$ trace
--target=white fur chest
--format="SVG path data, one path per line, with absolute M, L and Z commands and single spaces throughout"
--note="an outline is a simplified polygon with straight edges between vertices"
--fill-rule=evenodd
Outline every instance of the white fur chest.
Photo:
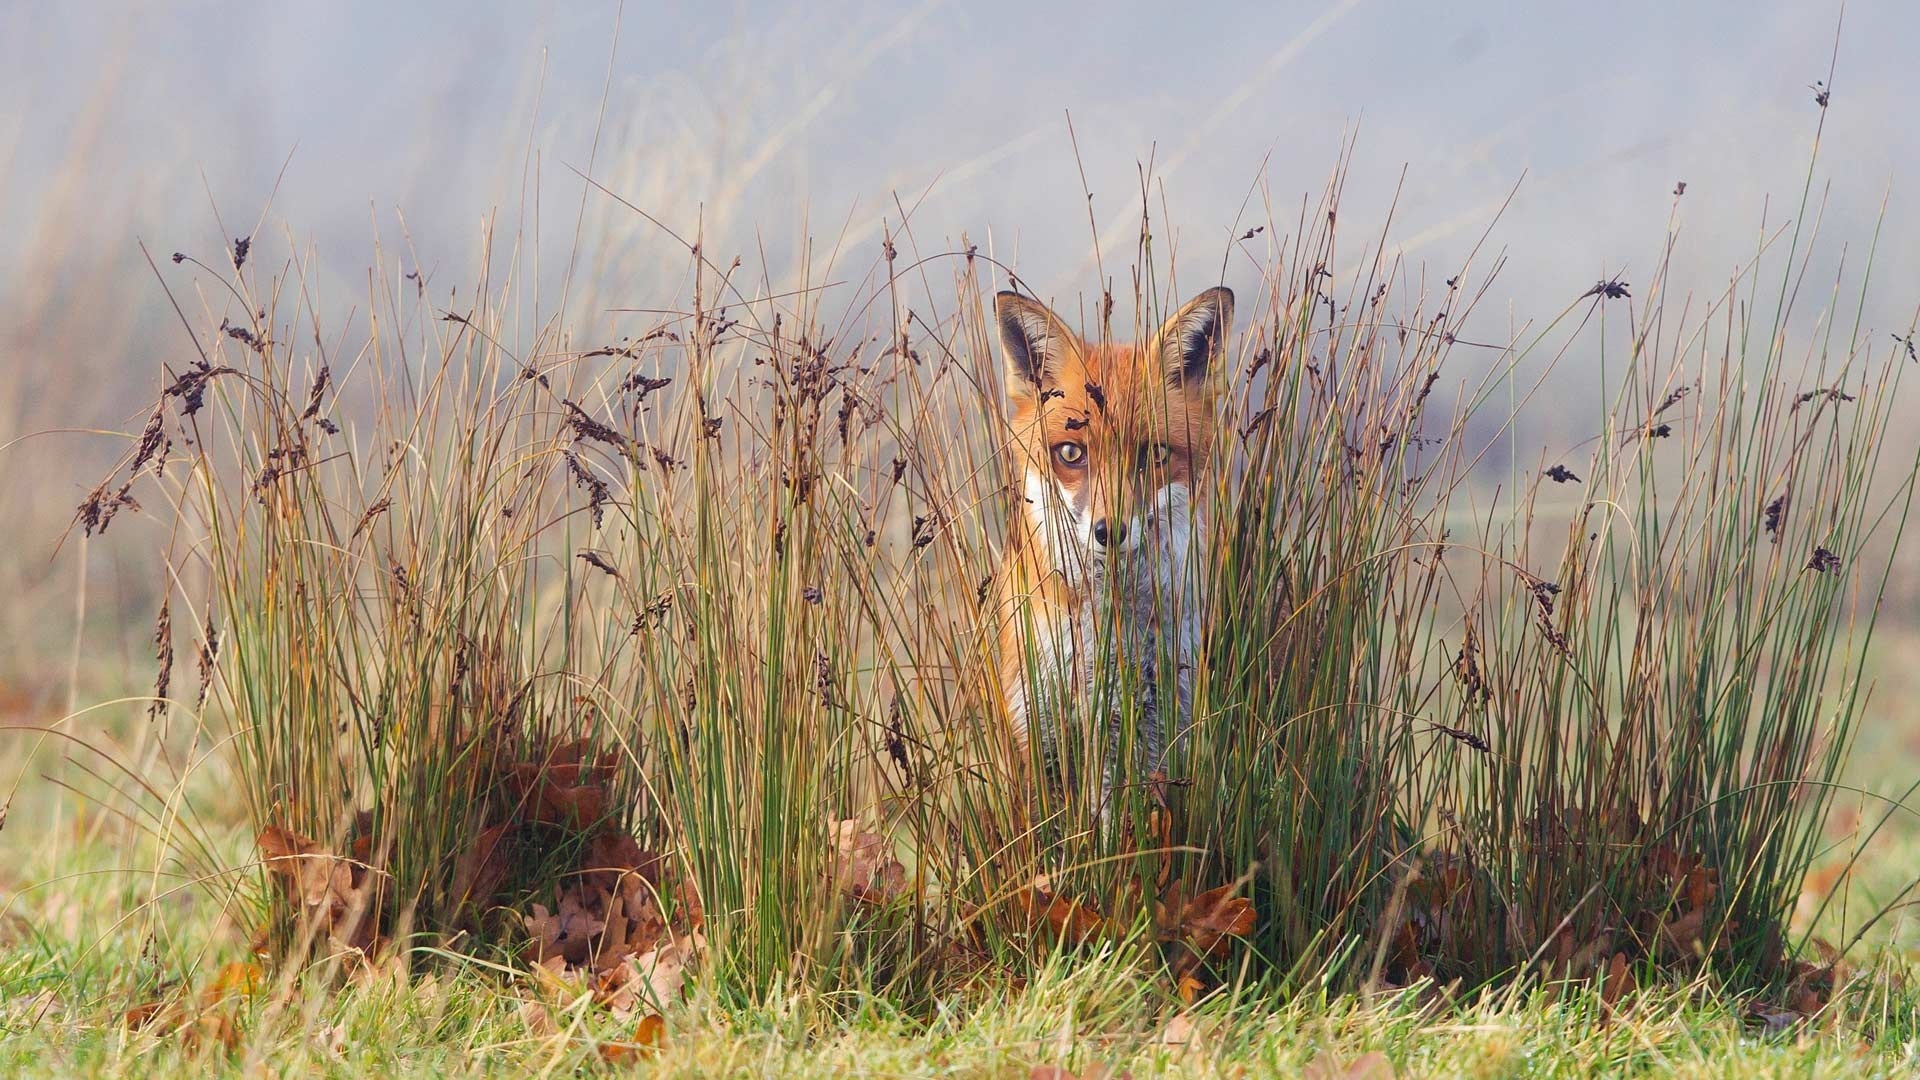
M 1161 490 L 1143 517 L 1141 543 L 1117 554 L 1089 553 L 1069 507 L 1045 482 L 1028 476 L 1028 507 L 1054 566 L 1065 577 L 1077 600 L 1075 612 L 1030 608 L 1017 635 L 1026 659 L 1008 672 L 1007 703 L 1017 732 L 1036 741 L 1046 761 L 1058 764 L 1061 741 L 1109 746 L 1103 788 L 1109 790 L 1129 767 L 1140 775 L 1171 771 L 1168 750 L 1191 722 L 1193 666 L 1199 652 L 1205 593 L 1192 545 L 1196 530 L 1186 485 L 1170 484 Z M 1118 730 L 1130 718 L 1132 762 L 1120 761 Z

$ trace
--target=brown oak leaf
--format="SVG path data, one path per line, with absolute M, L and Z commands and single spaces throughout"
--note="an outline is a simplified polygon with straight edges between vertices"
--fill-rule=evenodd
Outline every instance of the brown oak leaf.
M 265 867 L 304 918 L 336 940 L 365 952 L 375 940 L 374 918 L 370 918 L 365 866 L 333 855 L 317 842 L 278 826 L 268 826 L 257 835 L 257 843 L 264 857 Z
M 907 883 L 905 868 L 895 858 L 891 843 L 882 835 L 861 831 L 856 820 L 848 819 L 831 823 L 831 839 L 834 845 L 833 878 L 842 892 L 854 900 L 878 904 L 887 903 L 905 894 Z

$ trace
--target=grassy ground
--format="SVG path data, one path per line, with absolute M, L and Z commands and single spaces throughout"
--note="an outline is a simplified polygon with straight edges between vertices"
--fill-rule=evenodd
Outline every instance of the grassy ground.
M 756 1008 L 723 1010 L 699 993 L 667 1013 L 659 1046 L 627 1053 L 636 1028 L 573 992 L 466 960 L 405 981 L 388 971 L 364 971 L 296 993 L 266 977 L 258 988 L 233 990 L 201 1013 L 130 1028 L 128 1011 L 180 996 L 205 1000 L 224 965 L 247 960 L 248 934 L 213 890 L 185 888 L 156 867 L 152 835 L 62 785 L 97 791 L 99 760 L 13 735 L 6 774 L 22 778 L 0 845 L 0 1002 L 0 1075 L 540 1075 L 630 1070 L 661 1075 L 1039 1076 L 1058 1066 L 1073 1075 L 1316 1076 L 1320 1077 L 1577 1075 L 1790 1076 L 1908 1075 L 1920 1068 L 1920 1000 L 1904 977 L 1920 928 L 1899 908 L 1855 950 L 1848 984 L 1813 1021 L 1769 1026 L 1766 999 L 1734 1000 L 1705 985 L 1660 985 L 1605 1006 L 1597 994 L 1517 994 L 1453 1004 L 1429 987 L 1369 999 L 1302 993 L 1285 1004 L 1225 994 L 1191 1008 L 1109 957 L 1057 964 L 1027 985 L 945 1002 L 930 1021 L 902 1016 L 880 999 L 776 997 Z M 1840 939 L 1847 915 L 1888 902 L 1920 855 L 1915 828 L 1897 817 L 1844 884 L 1854 898 L 1821 916 L 1821 935 Z M 1913 754 L 1892 702 L 1906 699 L 1899 665 L 1885 664 L 1886 677 L 1853 772 L 1867 789 L 1896 784 Z M 217 763 L 196 769 L 186 786 L 203 832 L 235 866 L 251 848 L 243 803 Z M 1843 799 L 1835 811 L 1833 866 L 1842 862 L 1857 815 Z M 1887 634 L 1889 657 L 1910 644 L 1909 634 Z M 119 745 L 137 746 L 138 728 L 129 716 Z

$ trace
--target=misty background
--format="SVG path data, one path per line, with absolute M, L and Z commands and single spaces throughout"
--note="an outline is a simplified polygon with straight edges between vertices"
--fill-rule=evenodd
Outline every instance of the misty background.
M 583 340 L 637 332 L 640 316 L 611 308 L 674 306 L 686 288 L 686 251 L 668 234 L 580 179 L 583 172 L 723 260 L 737 253 L 776 290 L 797 281 L 799 260 L 839 252 L 853 290 L 904 215 L 918 255 L 978 243 L 1067 313 L 1098 290 L 1093 237 L 1124 306 L 1146 164 L 1161 253 L 1173 249 L 1181 291 L 1257 282 L 1255 259 L 1229 253 L 1246 228 L 1272 223 L 1260 245 L 1283 237 L 1352 144 L 1341 217 L 1349 252 L 1383 234 L 1415 287 L 1451 276 L 1478 242 L 1505 265 L 1462 336 L 1498 342 L 1553 318 L 1602 277 L 1646 282 L 1676 227 L 1671 289 L 1711 297 L 1799 207 L 1822 111 L 1811 83 L 1831 91 L 1813 184 L 1820 236 L 1795 332 L 1812 333 L 1831 298 L 1850 323 L 1870 241 L 1881 236 L 1862 316 L 1878 350 L 1912 327 L 1920 290 L 1914 195 L 1920 188 L 1920 139 L 1913 138 L 1920 4 L 1830 4 L 1512 3 L 1014 4 L 995 1 L 808 5 L 236 3 L 13 5 L 0 24 L 0 292 L 0 543 L 13 548 L 0 588 L 46 601 L 24 634 L 45 634 L 78 572 L 53 546 L 72 509 L 122 448 L 158 385 L 160 363 L 192 354 L 139 241 L 168 275 L 174 250 L 217 263 L 233 236 L 254 235 L 280 259 L 299 251 L 326 311 L 363 310 L 375 249 L 421 272 L 438 298 L 477 281 L 489 221 L 498 266 L 521 236 L 550 316 L 580 234 L 565 324 Z M 1577 352 L 1518 438 L 1566 445 L 1595 404 Z

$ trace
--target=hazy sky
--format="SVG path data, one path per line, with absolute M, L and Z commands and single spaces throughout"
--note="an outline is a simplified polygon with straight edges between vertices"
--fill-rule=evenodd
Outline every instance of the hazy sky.
M 568 247 L 585 169 L 674 227 L 689 230 L 704 206 L 711 251 L 769 254 L 777 280 L 804 234 L 825 246 L 845 235 L 861 267 L 875 257 L 878 225 L 908 203 L 922 251 L 970 237 L 1012 260 L 1041 291 L 1064 297 L 1093 286 L 1087 212 L 1065 116 L 1071 110 L 1096 220 L 1110 250 L 1127 250 L 1138 211 L 1138 164 L 1152 155 L 1192 287 L 1218 267 L 1232 226 L 1258 181 L 1289 222 L 1302 196 L 1323 184 L 1345 131 L 1358 131 L 1345 211 L 1350 243 L 1374 235 L 1405 167 L 1394 241 L 1448 274 L 1517 182 L 1520 192 L 1493 235 L 1510 259 L 1481 325 L 1548 317 L 1604 273 L 1640 281 L 1658 258 L 1676 181 L 1685 180 L 1678 284 L 1711 293 L 1755 248 L 1768 195 L 1776 225 L 1797 206 L 1819 112 L 1808 84 L 1827 76 L 1839 6 L 1829 3 L 1522 3 L 1021 4 L 972 3 L 759 5 L 374 3 L 59 4 L 0 16 L 7 116 L 0 117 L 0 249 L 12 254 L 0 283 L 20 291 L 40 272 L 21 252 L 80 249 L 106 266 L 121 306 L 152 305 L 157 295 L 132 243 L 217 253 L 208 192 L 234 232 L 250 229 L 285 163 L 270 228 L 316 244 L 322 266 L 350 291 L 370 260 L 375 227 L 391 253 L 403 213 L 419 260 L 442 286 L 473 280 L 479 221 L 498 208 L 504 234 L 518 226 L 523 179 L 540 194 L 543 266 L 551 276 Z M 1831 186 L 1823 231 L 1828 256 L 1863 247 L 1891 187 L 1871 321 L 1904 327 L 1920 294 L 1920 257 L 1916 257 L 1920 4 L 1882 0 L 1848 7 L 1819 173 Z M 589 200 L 588 309 L 653 303 L 685 264 L 667 238 L 598 195 Z

